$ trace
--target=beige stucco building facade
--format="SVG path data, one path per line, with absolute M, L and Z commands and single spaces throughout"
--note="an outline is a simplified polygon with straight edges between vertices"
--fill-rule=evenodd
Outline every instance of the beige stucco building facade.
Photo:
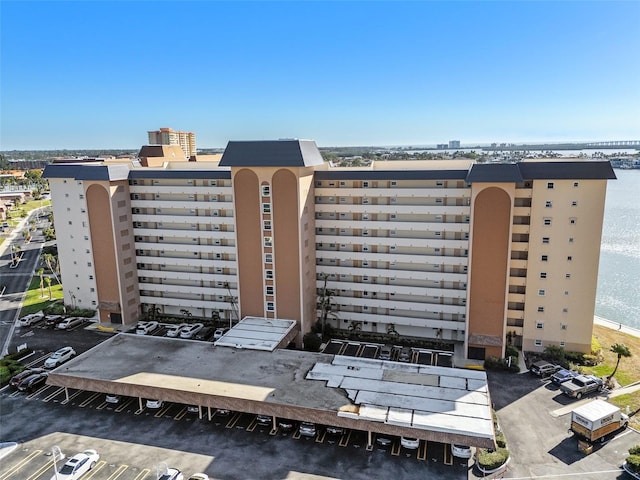
M 338 168 L 324 162 L 313 141 L 284 140 L 280 141 L 230 142 L 219 162 L 187 162 L 158 158 L 144 166 L 129 164 L 52 164 L 44 171 L 51 187 L 66 301 L 100 309 L 100 320 L 133 323 L 150 307 L 171 315 L 186 310 L 195 318 L 217 316 L 234 321 L 245 316 L 292 319 L 300 323 L 298 342 L 317 320 L 317 294 L 326 285 L 331 291 L 334 316 L 327 319 L 334 328 L 431 340 L 461 358 L 475 360 L 502 355 L 508 342 L 529 350 L 542 350 L 548 345 L 560 345 L 570 350 L 590 350 L 606 182 L 615 177 L 609 162 L 583 160 L 480 164 L 467 160 L 395 162 L 375 162 L 369 167 Z

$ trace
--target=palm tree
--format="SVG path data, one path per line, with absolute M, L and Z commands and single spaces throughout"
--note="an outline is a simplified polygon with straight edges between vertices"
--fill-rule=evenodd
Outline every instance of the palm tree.
M 57 283 L 61 283 L 59 278 L 57 274 L 59 271 L 59 263 L 56 255 L 46 253 L 41 256 L 43 260 L 56 279 Z
M 623 356 L 627 358 L 632 356 L 630 349 L 625 345 L 616 343 L 610 347 L 610 351 L 617 354 L 617 362 L 614 370 L 608 378 L 610 380 L 615 374 L 618 368 L 620 361 Z
M 40 281 L 40 285 L 41 297 L 44 297 L 44 277 L 43 279 L 44 270 L 43 268 L 39 268 L 37 271 L 38 276 L 39 274 Z
M 51 285 L 52 280 L 51 279 L 48 275 L 47 277 L 44 277 L 44 280 L 47 285 L 48 289 L 49 296 L 49 300 L 51 300 L 52 296 Z
M 318 301 L 318 310 L 320 310 L 321 333 L 324 340 L 325 327 L 327 319 L 330 316 L 334 318 L 338 318 L 338 314 L 332 311 L 332 297 L 335 293 L 331 290 L 327 290 L 327 286 L 328 274 L 324 273 L 321 276 L 323 280 L 323 287 L 320 295 Z

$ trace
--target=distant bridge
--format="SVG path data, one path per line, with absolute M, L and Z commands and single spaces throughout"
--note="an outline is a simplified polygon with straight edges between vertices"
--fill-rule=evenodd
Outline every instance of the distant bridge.
M 614 141 L 576 143 L 522 144 L 498 144 L 482 147 L 482 151 L 516 151 L 531 150 L 535 151 L 546 150 L 572 150 L 595 149 L 640 149 L 640 140 L 620 140 Z

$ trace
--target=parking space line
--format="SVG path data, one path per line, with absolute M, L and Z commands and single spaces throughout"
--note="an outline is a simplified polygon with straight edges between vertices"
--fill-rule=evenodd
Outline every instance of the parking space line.
M 48 353 L 34 360 L 26 365 L 27 368 L 30 368 L 44 360 L 50 356 L 51 356 L 51 353 Z
M 186 414 L 188 410 L 189 409 L 185 406 L 177 415 L 173 417 L 175 421 L 176 420 L 181 420 Z
M 339 446 L 345 447 L 348 445 L 352 430 L 347 430 L 349 431 L 345 434 L 343 434 L 339 442 Z
M 37 396 L 45 391 L 51 387 L 48 385 L 46 385 L 42 387 L 34 392 L 31 393 L 26 396 L 27 399 L 31 399 Z M 60 387 L 58 388 L 62 388 L 64 387 Z
M 326 430 L 325 430 L 320 433 L 320 434 L 316 436 L 315 441 L 315 442 L 319 443 L 323 443 L 326 436 Z
M 88 472 L 81 478 L 84 480 L 89 480 L 94 477 L 97 472 L 106 465 L 106 461 L 100 460 L 96 466 Z
M 40 477 L 41 476 L 48 470 L 54 466 L 53 461 L 54 460 L 49 460 L 45 465 L 41 467 L 34 473 L 26 479 L 24 480 L 34 480 Z
M 26 457 L 11 467 L 5 472 L 0 475 L 0 480 L 4 480 L 16 472 L 23 466 L 30 462 L 34 458 L 42 453 L 42 450 L 35 450 Z
M 129 404 L 133 402 L 134 398 L 130 398 L 120 406 L 115 409 L 115 412 L 119 413 L 123 411 Z
M 145 469 L 142 470 L 138 476 L 136 476 L 134 480 L 143 480 L 150 472 L 150 470 L 145 468 Z
M 277 434 L 279 430 L 278 427 L 273 428 L 273 426 L 271 430 L 270 429 L 269 435 L 273 435 L 272 436 Z
M 299 439 L 301 437 L 299 429 L 298 428 L 292 436 L 293 439 Z
M 449 465 L 453 465 L 453 457 L 450 444 L 445 444 L 444 453 L 444 464 Z
M 137 409 L 134 413 L 134 415 L 138 415 L 142 414 L 145 410 L 145 407 L 141 407 L 143 408 Z
M 48 402 L 57 396 L 61 393 L 64 392 L 64 387 L 58 387 L 58 389 L 52 393 L 48 395 L 43 399 L 41 400 L 44 402 Z
M 417 455 L 417 459 L 423 461 L 427 459 L 428 442 L 423 440 L 419 442 L 421 443 L 420 444 Z
M 65 404 L 69 403 L 72 399 L 79 395 L 84 391 L 81 390 L 77 390 L 77 391 L 61 402 L 61 404 L 65 405 Z M 93 394 L 96 395 L 98 394 Z M 94 396 L 93 398 L 95 398 Z M 80 406 L 82 406 L 81 404 Z
M 174 404 L 169 404 L 163 408 L 160 409 L 154 416 L 155 418 L 159 418 L 163 416 L 170 410 L 173 405 Z
M 253 432 L 257 426 L 257 420 L 254 416 L 254 418 L 246 429 L 246 431 L 251 432 Z
M 119 477 L 128 469 L 128 465 L 120 465 L 116 471 L 109 476 L 107 480 L 115 480 Z
M 399 456 L 401 451 L 401 445 L 399 441 L 397 439 L 393 444 L 391 450 L 391 454 L 395 456 Z
M 225 428 L 233 428 L 239 420 L 241 416 L 241 413 L 239 412 L 235 412 L 235 413 L 227 423 L 225 426 Z
M 88 405 L 99 396 L 102 394 L 98 392 L 96 392 L 87 399 L 82 402 L 78 405 L 79 407 L 83 408 Z

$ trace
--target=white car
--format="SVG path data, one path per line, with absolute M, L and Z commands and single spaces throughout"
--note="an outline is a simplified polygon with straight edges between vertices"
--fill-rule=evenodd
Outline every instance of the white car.
M 159 480 L 183 480 L 184 478 L 182 474 L 178 469 L 172 468 L 167 468 L 164 472 L 158 479 Z
M 61 322 L 57 324 L 55 328 L 61 330 L 68 330 L 80 325 L 84 322 L 82 318 L 74 317 L 70 317 L 65 319 Z
M 229 330 L 230 329 L 224 328 L 219 328 L 215 330 L 214 335 L 213 337 L 214 341 L 219 339 L 223 337 Z
M 112 394 L 107 394 L 105 397 L 105 402 L 111 404 L 119 404 L 122 398 L 120 395 Z
M 158 322 L 154 321 L 150 321 L 148 322 L 139 322 L 137 325 L 135 333 L 138 335 L 147 335 L 151 333 L 156 330 L 159 326 Z
M 174 338 L 179 336 L 181 332 L 184 328 L 188 327 L 188 324 L 181 324 L 177 325 L 178 324 L 174 325 L 168 326 L 165 334 L 168 337 L 172 337 Z
M 31 326 L 43 320 L 45 316 L 41 313 L 36 313 L 34 314 L 30 314 L 23 317 L 18 320 L 17 325 L 21 327 L 26 327 Z
M 72 347 L 68 346 L 60 349 L 53 353 L 50 357 L 45 360 L 44 367 L 47 368 L 55 368 L 76 356 L 75 350 Z
M 163 406 L 163 402 L 162 400 L 154 399 L 147 399 L 146 402 L 146 407 L 150 409 L 159 409 Z
M 100 457 L 96 450 L 90 449 L 75 455 L 68 460 L 57 473 L 52 476 L 50 480 L 75 480 L 80 478 L 85 473 L 93 468 L 97 463 Z
M 191 324 L 181 329 L 180 334 L 180 338 L 189 339 L 199 332 L 205 327 L 202 323 L 194 323 L 196 324 Z
M 191 475 L 188 480 L 209 480 L 209 476 L 207 474 L 203 473 L 196 473 L 192 475 Z
M 451 445 L 451 449 L 452 455 L 459 458 L 468 459 L 472 457 L 472 452 L 471 447 L 462 445 L 452 444 Z
M 407 449 L 418 449 L 420 443 L 419 439 L 416 438 L 404 437 L 405 436 L 401 437 L 401 446 Z

